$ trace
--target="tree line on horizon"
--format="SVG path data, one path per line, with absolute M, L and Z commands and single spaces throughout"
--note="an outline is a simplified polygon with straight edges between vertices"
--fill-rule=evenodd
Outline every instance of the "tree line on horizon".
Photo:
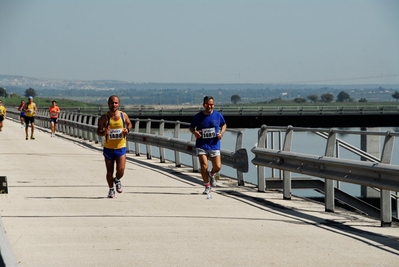
M 288 102 L 300 104 L 309 103 L 330 103 L 334 102 L 334 94 L 329 92 L 320 95 L 316 94 L 314 90 L 310 91 L 303 90 L 294 92 L 311 92 L 306 97 L 298 96 L 291 98 L 285 93 L 280 90 L 279 92 L 274 92 L 274 97 L 265 101 L 261 100 L 268 97 L 269 90 L 239 90 L 234 92 L 229 96 L 225 93 L 230 90 L 212 90 L 211 92 L 204 90 L 184 90 L 183 92 L 172 89 L 155 89 L 147 91 L 134 92 L 129 94 L 126 90 L 120 90 L 119 92 L 103 90 L 102 91 L 92 90 L 68 90 L 67 94 L 60 90 L 52 90 L 58 93 L 52 95 L 43 89 L 37 91 L 31 87 L 22 92 L 23 96 L 28 97 L 28 96 L 55 97 L 66 99 L 71 98 L 77 98 L 82 97 L 82 91 L 86 98 L 93 98 L 92 104 L 104 104 L 104 100 L 108 99 L 111 94 L 117 94 L 125 104 L 150 104 L 154 105 L 169 104 L 178 104 L 178 105 L 202 103 L 203 96 L 208 95 L 212 95 L 217 103 L 221 102 L 234 104 L 243 103 L 288 103 Z M 342 90 L 336 94 L 335 102 L 356 102 L 346 91 Z M 20 94 L 14 93 L 8 94 L 4 87 L 0 87 L 0 97 L 21 98 Z M 396 91 L 390 96 L 398 102 L 399 100 L 399 91 Z M 370 102 L 365 97 L 361 97 L 357 102 Z M 378 90 L 380 92 L 386 90 L 380 87 Z M 331 90 L 331 88 L 320 88 L 323 89 Z M 376 102 L 386 102 L 384 101 L 373 101 Z M 227 96 L 230 99 L 226 100 Z

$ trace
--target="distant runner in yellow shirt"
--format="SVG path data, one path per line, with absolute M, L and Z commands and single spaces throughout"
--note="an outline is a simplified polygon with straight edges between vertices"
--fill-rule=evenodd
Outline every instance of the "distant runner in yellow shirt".
M 28 103 L 26 103 L 23 109 L 25 112 L 25 126 L 26 140 L 28 140 L 28 128 L 30 123 L 31 125 L 31 135 L 30 139 L 32 140 L 36 139 L 34 137 L 34 117 L 37 112 L 37 107 L 35 103 L 33 102 L 33 98 L 34 97 L 30 96 L 28 98 Z
M 1 132 L 4 125 L 4 120 L 6 116 L 6 109 L 3 104 L 1 99 L 0 102 L 0 130 Z
M 117 192 L 122 194 L 123 190 L 120 180 L 123 177 L 126 163 L 126 136 L 132 127 L 132 124 L 127 114 L 118 110 L 120 105 L 120 100 L 118 96 L 114 95 L 109 97 L 108 102 L 109 111 L 101 116 L 98 122 L 97 135 L 105 137 L 103 153 L 107 172 L 106 178 L 109 188 L 108 198 L 112 198 L 115 196 L 114 185 L 115 184 Z M 114 179 L 114 166 L 116 162 L 116 173 Z

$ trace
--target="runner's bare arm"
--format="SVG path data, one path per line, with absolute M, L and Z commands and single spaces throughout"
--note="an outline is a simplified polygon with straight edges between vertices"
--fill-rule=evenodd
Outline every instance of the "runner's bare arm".
M 225 133 L 227 126 L 226 124 L 225 124 L 221 126 L 220 131 L 217 135 L 218 139 L 221 139 L 222 138 L 224 133 Z
M 98 122 L 97 135 L 101 136 L 105 136 L 107 132 L 108 128 L 106 128 L 107 119 L 105 115 L 102 115 L 99 120 Z
M 126 113 L 123 113 L 124 118 L 126 126 L 126 129 L 124 129 L 125 136 L 129 133 L 132 128 L 133 125 L 132 124 L 129 117 Z

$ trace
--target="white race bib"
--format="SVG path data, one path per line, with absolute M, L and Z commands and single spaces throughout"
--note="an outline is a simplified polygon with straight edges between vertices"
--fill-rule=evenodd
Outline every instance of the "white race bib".
M 123 138 L 123 134 L 122 133 L 123 129 L 119 128 L 121 129 L 111 129 L 109 135 L 109 139 L 112 140 L 122 139 Z
M 202 129 L 202 138 L 204 139 L 215 138 L 216 136 L 215 128 L 204 128 L 206 129 Z

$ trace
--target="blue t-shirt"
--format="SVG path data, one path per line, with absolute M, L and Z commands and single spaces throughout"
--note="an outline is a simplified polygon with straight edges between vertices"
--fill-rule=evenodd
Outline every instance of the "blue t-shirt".
M 220 127 L 226 123 L 222 114 L 214 110 L 210 115 L 207 115 L 202 112 L 198 113 L 194 116 L 189 128 L 193 128 L 202 133 L 202 137 L 196 139 L 196 147 L 201 148 L 207 150 L 220 150 L 221 144 L 220 146 L 220 141 L 217 137 L 217 135 L 220 131 Z

